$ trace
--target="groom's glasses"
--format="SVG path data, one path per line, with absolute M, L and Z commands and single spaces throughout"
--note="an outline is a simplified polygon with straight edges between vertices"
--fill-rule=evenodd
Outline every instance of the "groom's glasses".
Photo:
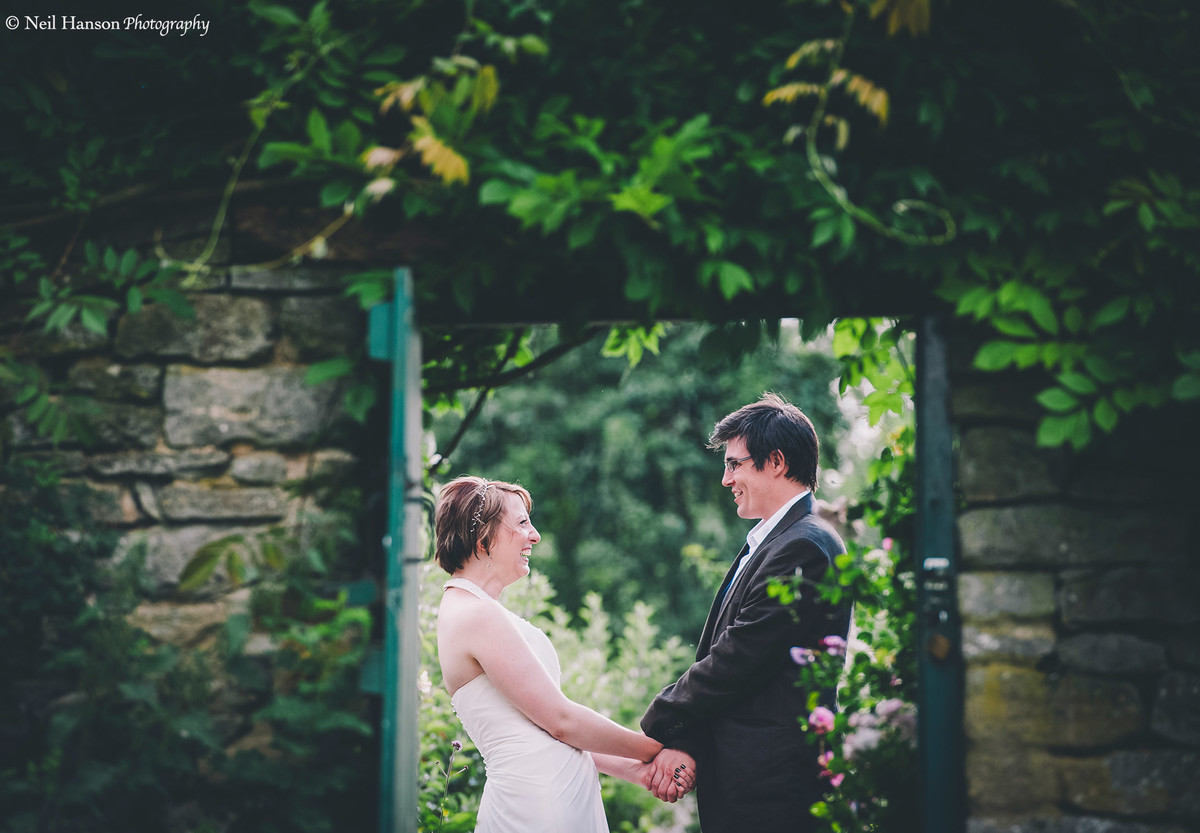
M 748 455 L 744 457 L 736 459 L 728 458 L 724 460 L 724 467 L 726 471 L 731 473 L 737 470 L 740 464 L 745 461 L 751 459 L 754 455 Z

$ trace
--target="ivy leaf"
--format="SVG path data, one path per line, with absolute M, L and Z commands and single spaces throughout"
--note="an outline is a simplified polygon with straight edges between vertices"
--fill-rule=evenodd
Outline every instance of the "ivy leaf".
M 652 277 L 643 269 L 632 269 L 628 274 L 625 282 L 624 291 L 625 296 L 628 300 L 635 301 L 645 300 L 652 296 L 656 288 L 656 284 Z
M 726 300 L 731 299 L 741 291 L 754 291 L 754 282 L 749 272 L 738 264 L 728 261 L 721 261 L 718 270 L 718 280 L 722 293 Z
M 252 1 L 247 7 L 251 12 L 281 27 L 300 27 L 304 25 L 304 21 L 289 8 L 284 6 L 272 5 Z
M 527 54 L 539 56 L 543 56 L 549 54 L 549 47 L 542 39 L 532 34 L 525 34 L 519 40 L 520 48 Z
M 849 249 L 853 244 L 856 232 L 856 227 L 853 218 L 848 214 L 843 214 L 840 219 L 839 236 L 840 243 L 844 249 Z
M 718 254 L 724 249 L 726 237 L 724 230 L 719 225 L 711 223 L 704 223 L 702 226 L 704 231 L 706 248 L 710 254 Z
M 1059 323 L 1049 299 L 1042 292 L 1033 291 L 1029 298 L 1029 312 L 1036 324 L 1049 334 L 1056 335 L 1059 331 Z
M 995 340 L 988 342 L 981 346 L 974 359 L 974 366 L 979 369 L 987 371 L 999 370 L 1016 361 L 1019 345 L 1009 341 Z
M 992 326 L 1000 332 L 1008 336 L 1032 338 L 1036 336 L 1036 332 L 1024 321 L 1013 316 L 1006 316 L 1000 315 L 991 319 Z
M 29 407 L 26 416 L 26 420 L 30 423 L 36 423 L 51 409 L 52 403 L 48 395 L 42 392 Z
M 1171 393 L 1172 397 L 1179 400 L 1192 400 L 1200 398 L 1200 375 L 1192 373 L 1185 373 L 1176 379 L 1172 386 Z
M 1119 321 L 1125 317 L 1129 310 L 1130 299 L 1127 295 L 1110 301 L 1093 316 L 1090 328 L 1093 331 L 1110 325 Z
M 357 422 L 361 424 L 365 423 L 369 412 L 377 400 L 377 394 L 373 385 L 365 382 L 353 385 L 346 393 L 344 397 L 344 402 L 348 415 Z
M 1083 424 L 1087 426 L 1087 417 L 1082 411 L 1078 411 L 1073 414 L 1065 415 L 1051 415 L 1043 418 L 1039 424 L 1036 441 L 1038 446 L 1045 447 L 1059 447 L 1069 440 L 1073 440 L 1079 429 L 1079 416 L 1083 415 Z
M 1087 376 L 1081 373 L 1075 372 L 1067 372 L 1059 375 L 1058 380 L 1062 385 L 1075 393 L 1079 394 L 1088 395 L 1096 393 L 1097 387 L 1093 381 Z
M 854 326 L 855 322 L 861 321 L 861 319 L 840 319 L 835 326 L 832 344 L 833 355 L 838 358 L 856 354 L 860 346 L 861 331 Z
M 332 148 L 332 141 L 327 122 L 322 113 L 314 108 L 310 112 L 307 122 L 306 129 L 312 144 L 324 156 L 328 156 Z
M 336 180 L 326 184 L 321 190 L 319 197 L 321 207 L 329 207 L 341 205 L 351 196 L 354 190 L 354 184 L 346 180 Z
M 963 315 L 970 313 L 978 320 L 990 313 L 994 302 L 994 292 L 987 286 L 978 286 L 964 293 L 958 300 L 956 314 Z
M 1108 398 L 1104 397 L 1097 402 L 1093 410 L 1093 418 L 1097 425 L 1109 434 L 1115 427 L 1119 420 L 1119 416 L 1116 409 Z
M 1137 215 L 1139 222 L 1146 231 L 1152 231 L 1156 223 L 1156 219 L 1152 209 L 1148 204 L 1144 203 L 1138 207 Z
M 518 190 L 517 186 L 501 179 L 490 179 L 481 186 L 479 192 L 479 201 L 481 205 L 498 204 L 507 203 Z
M 838 232 L 839 228 L 839 224 L 836 219 L 818 222 L 814 229 L 811 246 L 815 249 L 820 247 L 831 241 Z
M 85 306 L 80 309 L 80 320 L 83 326 L 89 330 L 100 335 L 107 335 L 108 330 L 106 318 L 94 309 Z
M 1079 408 L 1079 402 L 1072 394 L 1061 388 L 1055 387 L 1043 390 L 1036 397 L 1037 401 L 1046 409 L 1058 412 L 1068 412 Z
M 333 146 L 340 155 L 354 156 L 362 142 L 362 134 L 360 129 L 353 121 L 346 119 L 339 123 L 332 135 Z
M 1117 379 L 1117 372 L 1110 361 L 1099 356 L 1095 355 L 1091 355 L 1083 357 L 1083 363 L 1088 372 L 1101 383 L 1111 383 Z
M 1120 409 L 1126 412 L 1130 411 L 1139 404 L 1140 399 L 1135 392 L 1127 388 L 1120 388 L 1113 392 L 1113 400 Z
M 1071 333 L 1078 333 L 1083 324 L 1084 318 L 1082 311 L 1076 306 L 1072 306 L 1064 313 L 1063 322 L 1067 329 Z
M 138 257 L 137 252 L 133 249 L 128 249 L 121 258 L 117 270 L 120 276 L 127 277 L 133 273 L 138 261 Z
M 187 592 L 202 586 L 214 572 L 226 547 L 229 543 L 228 539 L 221 539 L 202 546 L 192 557 L 185 566 L 178 581 L 179 590 Z
M 672 197 L 653 191 L 651 187 L 643 184 L 636 184 L 628 186 L 609 198 L 615 211 L 630 211 L 648 220 L 673 202 Z
M 309 385 L 317 385 L 327 381 L 343 377 L 350 374 L 355 366 L 354 360 L 347 356 L 340 356 L 313 364 L 309 368 L 305 376 L 305 382 Z
M 571 228 L 568 234 L 568 246 L 571 251 L 589 245 L 593 240 L 602 219 L 599 215 L 592 214 L 572 224 Z

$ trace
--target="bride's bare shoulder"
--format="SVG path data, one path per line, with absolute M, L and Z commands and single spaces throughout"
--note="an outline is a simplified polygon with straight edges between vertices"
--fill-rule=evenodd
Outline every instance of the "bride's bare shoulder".
M 469 629 L 492 626 L 504 619 L 504 610 L 498 603 L 478 597 L 468 591 L 454 587 L 450 587 L 444 592 L 438 614 L 439 628 L 448 626 Z

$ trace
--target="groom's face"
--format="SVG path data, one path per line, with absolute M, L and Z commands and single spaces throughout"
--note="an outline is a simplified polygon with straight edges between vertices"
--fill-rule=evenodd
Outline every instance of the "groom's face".
M 771 479 L 766 472 L 756 470 L 753 459 L 741 459 L 749 456 L 743 439 L 737 438 L 731 440 L 726 444 L 724 458 L 727 464 L 724 469 L 722 485 L 731 489 L 739 517 L 746 519 L 761 519 L 769 516 L 772 512 L 764 514 L 766 508 L 764 504 L 770 500 Z M 728 465 L 737 460 L 743 460 L 730 471 Z

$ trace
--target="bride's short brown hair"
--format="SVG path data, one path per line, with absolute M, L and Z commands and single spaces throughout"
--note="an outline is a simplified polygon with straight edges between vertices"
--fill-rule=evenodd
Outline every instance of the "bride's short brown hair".
M 501 481 L 494 481 L 471 475 L 463 475 L 446 484 L 440 490 L 435 511 L 435 560 L 448 574 L 454 574 L 475 554 L 477 545 L 482 544 L 485 551 L 489 549 L 497 526 L 503 520 L 504 500 L 500 493 L 514 494 L 521 498 L 527 512 L 532 511 L 533 502 L 529 492 L 521 486 Z

